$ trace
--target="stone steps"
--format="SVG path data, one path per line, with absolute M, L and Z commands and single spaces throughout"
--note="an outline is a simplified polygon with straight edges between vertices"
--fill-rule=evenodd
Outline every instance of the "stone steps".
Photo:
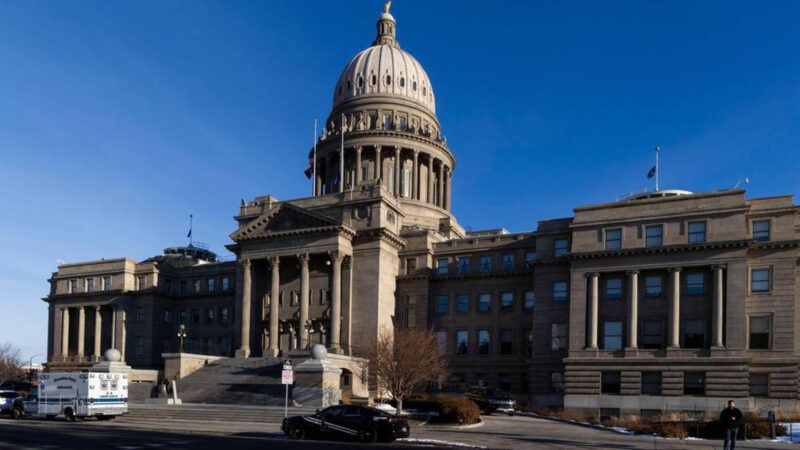
M 267 405 L 280 406 L 284 404 L 285 387 L 281 383 L 281 376 L 282 360 L 275 358 L 223 358 L 208 364 L 177 382 L 178 396 L 186 403 L 201 403 L 247 405 Z M 292 389 L 290 386 L 290 400 Z

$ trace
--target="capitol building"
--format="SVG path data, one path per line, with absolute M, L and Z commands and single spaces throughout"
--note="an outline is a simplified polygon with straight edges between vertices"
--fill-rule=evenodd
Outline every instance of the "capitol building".
M 791 195 L 748 199 L 740 189 L 696 193 L 680 190 L 659 190 L 604 204 L 576 206 L 572 217 L 538 221 L 527 232 L 513 233 L 501 228 L 467 232 L 450 210 L 458 150 L 449 148 L 437 115 L 435 87 L 422 66 L 398 41 L 397 22 L 387 7 L 378 19 L 374 42 L 347 62 L 333 89 L 333 105 L 314 149 L 309 152 L 310 196 L 286 201 L 262 194 L 239 204 L 227 247 L 236 259 L 220 261 L 215 253 L 198 245 L 172 247 L 142 262 L 123 257 L 60 265 L 49 280 L 48 367 L 52 370 L 91 366 L 108 347 L 117 348 L 133 368 L 164 370 L 164 355 L 179 352 L 227 358 L 272 361 L 321 342 L 332 355 L 358 355 L 359 344 L 374 341 L 381 331 L 398 327 L 430 327 L 449 359 L 450 378 L 442 388 L 454 390 L 481 383 L 501 388 L 527 404 L 593 410 L 608 415 L 624 413 L 655 414 L 668 410 L 717 410 L 731 397 L 745 410 L 799 407 L 800 320 L 798 275 L 800 212 Z M 177 333 L 182 324 L 187 331 L 183 350 Z M 343 375 L 342 388 L 353 381 Z

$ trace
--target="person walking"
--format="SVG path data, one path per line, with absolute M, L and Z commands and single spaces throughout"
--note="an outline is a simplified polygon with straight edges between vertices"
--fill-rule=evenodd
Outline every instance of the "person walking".
M 740 427 L 743 422 L 743 414 L 736 406 L 734 400 L 729 400 L 726 408 L 723 409 L 719 419 L 724 432 L 724 450 L 734 450 L 739 427 Z

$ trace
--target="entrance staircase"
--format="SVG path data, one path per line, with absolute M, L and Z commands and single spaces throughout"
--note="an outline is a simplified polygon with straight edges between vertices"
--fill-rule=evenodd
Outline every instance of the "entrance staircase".
M 242 405 L 284 406 L 285 386 L 281 384 L 282 359 L 274 358 L 223 358 L 209 363 L 200 369 L 177 381 L 178 397 L 185 403 L 229 404 Z M 292 386 L 289 390 L 290 406 L 292 395 Z

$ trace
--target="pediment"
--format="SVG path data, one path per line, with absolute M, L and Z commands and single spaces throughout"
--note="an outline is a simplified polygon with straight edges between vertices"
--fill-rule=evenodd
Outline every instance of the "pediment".
M 304 234 L 316 232 L 328 232 L 338 230 L 344 227 L 342 223 L 330 218 L 288 203 L 283 203 L 276 205 L 258 217 L 243 225 L 230 236 L 232 240 L 237 241 L 291 234 Z

